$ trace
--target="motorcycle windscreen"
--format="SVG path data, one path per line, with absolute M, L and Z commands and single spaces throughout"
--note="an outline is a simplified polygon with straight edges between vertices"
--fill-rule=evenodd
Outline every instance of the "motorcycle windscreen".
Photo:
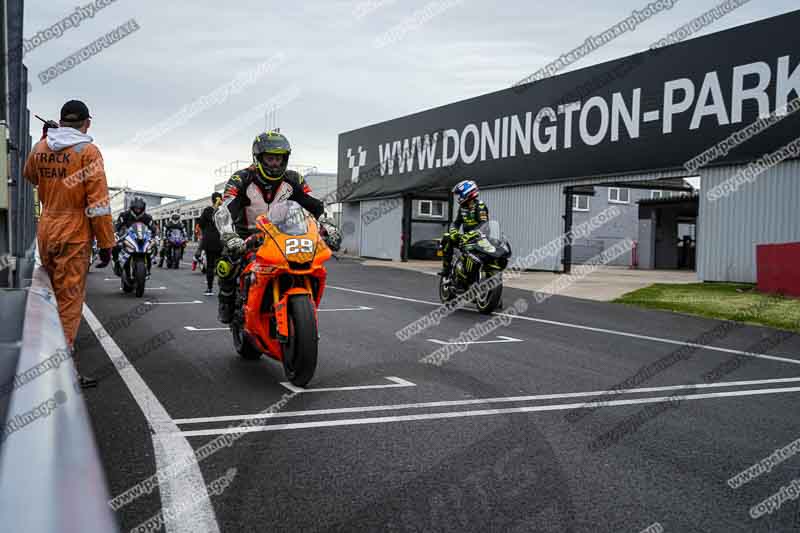
M 502 239 L 502 236 L 499 223 L 495 220 L 490 220 L 483 223 L 476 229 L 479 231 L 488 239 L 498 241 Z
M 146 227 L 142 222 L 138 222 L 132 225 L 132 232 L 137 240 L 143 240 L 148 232 Z
M 272 204 L 267 215 L 270 223 L 280 232 L 286 235 L 293 236 L 298 236 L 307 234 L 309 230 L 306 211 L 296 202 L 292 201 L 280 201 Z

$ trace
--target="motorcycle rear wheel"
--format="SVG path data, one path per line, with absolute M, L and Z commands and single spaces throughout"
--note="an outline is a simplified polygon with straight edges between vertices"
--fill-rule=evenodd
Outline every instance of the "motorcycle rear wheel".
M 303 387 L 312 379 L 316 368 L 318 355 L 318 332 L 313 303 L 308 295 L 294 295 L 289 298 L 288 320 L 289 324 L 289 338 L 287 343 L 283 345 L 283 364 L 286 377 L 294 386 Z
M 133 269 L 133 274 L 135 290 L 135 297 L 142 297 L 145 291 L 145 285 L 146 281 L 147 269 L 144 259 L 138 259 L 134 262 Z

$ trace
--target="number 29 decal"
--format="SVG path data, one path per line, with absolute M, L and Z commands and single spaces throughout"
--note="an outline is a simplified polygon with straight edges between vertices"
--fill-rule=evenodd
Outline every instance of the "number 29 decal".
M 298 253 L 313 253 L 313 241 L 310 239 L 299 239 L 293 238 L 291 239 L 287 239 L 286 242 L 285 254 L 290 255 Z

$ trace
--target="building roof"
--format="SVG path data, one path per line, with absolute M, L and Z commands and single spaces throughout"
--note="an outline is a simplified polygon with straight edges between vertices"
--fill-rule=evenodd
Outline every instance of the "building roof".
M 691 194 L 667 197 L 642 199 L 637 202 L 638 204 L 649 205 L 664 205 L 668 204 L 693 203 L 697 203 L 699 200 L 699 193 L 695 192 Z
M 110 191 L 124 191 L 129 194 L 139 195 L 156 196 L 164 198 L 169 198 L 178 200 L 185 199 L 185 196 L 174 195 L 170 194 L 151 191 L 138 190 L 127 187 L 119 187 L 109 186 L 108 189 Z

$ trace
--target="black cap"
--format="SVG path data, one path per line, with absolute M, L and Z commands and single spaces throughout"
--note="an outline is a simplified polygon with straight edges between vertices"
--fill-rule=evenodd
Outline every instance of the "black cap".
M 62 121 L 69 122 L 73 122 L 82 121 L 91 118 L 88 107 L 82 101 L 76 100 L 71 100 L 63 105 L 60 116 Z

